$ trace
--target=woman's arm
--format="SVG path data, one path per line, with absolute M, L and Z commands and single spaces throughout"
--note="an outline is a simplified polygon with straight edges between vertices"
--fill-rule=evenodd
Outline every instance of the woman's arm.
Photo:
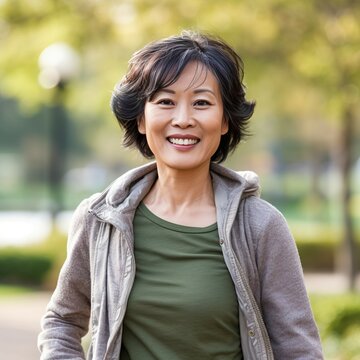
M 67 256 L 66 260 L 61 270 L 56 288 L 47 307 L 46 313 L 42 320 L 42 331 L 38 338 L 38 345 L 41 352 L 41 360 L 60 359 L 70 359 L 74 360 L 85 359 L 84 353 L 81 344 L 81 338 L 87 333 L 90 313 L 90 289 L 89 240 L 87 226 L 87 207 L 88 202 L 84 200 L 75 211 L 69 233 Z
M 273 349 L 275 359 L 304 359 L 308 360 L 323 359 L 322 350 L 317 327 L 315 323 L 304 283 L 302 269 L 296 245 L 283 216 L 269 204 L 268 216 L 263 224 L 261 233 L 258 239 L 256 255 L 260 281 L 261 293 L 260 304 L 265 323 L 267 327 Z

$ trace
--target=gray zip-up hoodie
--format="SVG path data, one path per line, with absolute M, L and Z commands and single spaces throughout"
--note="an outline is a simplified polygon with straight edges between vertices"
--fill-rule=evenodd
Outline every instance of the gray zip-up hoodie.
M 296 359 L 323 359 L 318 332 L 314 322 L 303 280 L 302 270 L 296 246 L 283 217 L 275 208 L 258 197 L 259 188 L 256 175 L 252 173 L 237 173 L 216 164 L 211 164 L 211 173 L 215 198 L 219 236 L 225 261 L 235 286 L 239 307 L 239 320 L 243 355 L 245 360 Z M 42 360 L 67 359 L 76 360 L 85 358 L 81 345 L 81 338 L 88 332 L 89 318 L 91 314 L 91 344 L 87 359 L 118 360 L 120 355 L 122 327 L 127 301 L 135 276 L 135 263 L 133 247 L 133 218 L 137 207 L 157 178 L 156 163 L 151 163 L 128 172 L 119 178 L 101 194 L 95 195 L 81 203 L 75 212 L 69 236 L 67 257 L 60 274 L 57 286 L 42 322 L 42 330 L 38 340 Z

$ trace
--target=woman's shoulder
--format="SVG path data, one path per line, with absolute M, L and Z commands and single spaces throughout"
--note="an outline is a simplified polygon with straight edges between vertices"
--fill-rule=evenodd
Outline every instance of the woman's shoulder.
M 93 219 L 94 218 L 91 213 L 91 204 L 99 197 L 101 193 L 95 193 L 82 200 L 75 209 L 73 213 L 71 221 L 70 228 L 89 227 L 89 221 Z
M 101 195 L 101 193 L 99 192 L 97 192 L 83 199 L 77 206 L 74 211 L 74 217 L 81 217 L 86 216 L 91 213 L 91 207 L 92 203 L 98 199 Z
M 281 211 L 271 203 L 267 201 L 262 198 L 255 196 L 248 196 L 244 201 L 244 216 L 251 228 L 257 230 L 257 232 L 262 232 L 268 230 L 273 227 L 279 226 L 283 227 L 283 226 L 287 227 L 287 223 L 285 218 Z

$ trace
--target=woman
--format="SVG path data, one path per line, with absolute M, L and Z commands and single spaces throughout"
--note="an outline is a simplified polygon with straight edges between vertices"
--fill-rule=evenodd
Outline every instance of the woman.
M 245 100 L 242 60 L 224 41 L 196 33 L 186 32 L 179 35 L 151 43 L 132 56 L 128 72 L 115 89 L 112 100 L 112 108 L 125 133 L 125 146 L 136 146 L 146 158 L 155 158 L 155 162 L 130 171 L 119 178 L 101 194 L 84 201 L 76 210 L 69 236 L 68 255 L 43 321 L 39 344 L 43 359 L 84 359 L 80 338 L 86 334 L 91 314 L 91 344 L 88 359 L 172 359 L 322 359 L 321 345 L 304 286 L 301 266 L 294 242 L 282 214 L 258 197 L 257 177 L 251 173 L 236 173 L 219 165 L 244 137 L 247 121 L 254 111 L 254 104 Z

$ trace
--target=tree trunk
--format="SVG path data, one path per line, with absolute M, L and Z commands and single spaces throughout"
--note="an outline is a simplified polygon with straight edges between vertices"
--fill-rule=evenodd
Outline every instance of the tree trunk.
M 343 229 L 343 239 L 341 255 L 341 266 L 346 275 L 348 282 L 349 290 L 355 290 L 355 286 L 357 270 L 357 256 L 355 239 L 350 207 L 351 195 L 351 178 L 352 154 L 351 147 L 352 143 L 353 121 L 354 121 L 351 105 L 345 109 L 342 124 L 340 146 L 339 160 L 341 180 L 341 198 Z

